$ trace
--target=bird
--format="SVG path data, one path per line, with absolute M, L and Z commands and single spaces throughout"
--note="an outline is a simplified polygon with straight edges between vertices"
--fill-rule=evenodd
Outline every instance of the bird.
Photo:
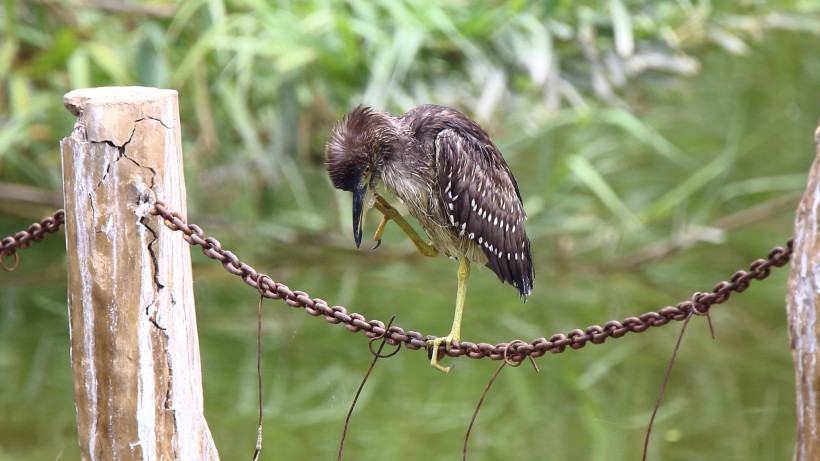
M 403 230 L 421 254 L 432 257 L 442 252 L 450 258 L 459 260 L 455 313 L 452 327 L 448 336 L 432 339 L 428 344 L 431 365 L 446 373 L 452 368 L 439 365 L 439 347 L 443 342 L 447 351 L 460 341 L 461 324 L 471 263 L 489 266 L 501 282 L 513 285 L 524 302 L 531 295 L 534 273 L 529 239 L 525 227 L 526 216 L 517 182 L 500 152 L 484 129 L 479 124 L 457 109 L 426 103 L 398 116 L 361 105 L 349 112 L 334 127 L 326 146 L 326 164 L 328 175 L 334 187 L 352 193 L 353 229 L 355 245 L 360 248 L 365 212 L 375 207 L 383 216 L 374 236 L 376 249 L 381 243 L 381 234 L 391 219 Z M 404 204 L 429 237 L 429 241 L 421 237 L 400 213 L 381 195 L 384 189 Z

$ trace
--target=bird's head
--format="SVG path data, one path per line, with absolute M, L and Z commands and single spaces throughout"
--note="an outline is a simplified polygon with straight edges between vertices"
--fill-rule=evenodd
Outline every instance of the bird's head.
M 372 205 L 372 191 L 379 179 L 382 164 L 390 159 L 397 148 L 398 129 L 396 119 L 389 114 L 366 107 L 359 106 L 346 115 L 344 119 L 335 126 L 326 148 L 327 170 L 334 187 L 353 193 L 353 229 L 355 242 L 358 248 L 361 242 L 365 211 Z

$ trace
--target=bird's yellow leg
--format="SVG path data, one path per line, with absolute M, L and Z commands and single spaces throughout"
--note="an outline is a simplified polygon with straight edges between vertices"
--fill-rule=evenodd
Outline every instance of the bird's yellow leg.
M 375 197 L 374 207 L 383 214 L 383 216 L 374 236 L 376 243 L 375 248 L 379 246 L 381 242 L 381 235 L 388 221 L 392 219 L 405 233 L 412 242 L 418 251 L 423 255 L 433 257 L 438 254 L 438 249 L 430 243 L 426 243 L 405 219 L 401 215 L 398 211 L 394 208 L 380 195 L 376 194 Z
M 443 372 L 448 373 L 451 367 L 444 367 L 438 364 L 438 350 L 441 343 L 444 342 L 448 350 L 451 346 L 453 341 L 460 342 L 460 329 L 466 293 L 467 282 L 470 275 L 470 262 L 466 257 L 462 256 L 460 261 L 460 265 L 458 271 L 458 281 L 456 305 L 455 313 L 452 327 L 450 332 L 446 337 L 434 339 L 427 345 L 432 349 L 431 360 L 431 365 Z

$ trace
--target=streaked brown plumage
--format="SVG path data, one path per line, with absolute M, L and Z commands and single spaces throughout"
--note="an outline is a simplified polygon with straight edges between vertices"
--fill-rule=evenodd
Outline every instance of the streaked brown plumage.
M 428 235 L 436 248 L 453 258 L 465 256 L 471 261 L 489 266 L 501 281 L 513 284 L 524 298 L 530 295 L 533 282 L 533 269 L 529 243 L 524 224 L 526 218 L 517 184 L 501 154 L 488 135 L 477 123 L 455 109 L 436 105 L 422 105 L 397 117 L 387 113 L 360 106 L 349 113 L 335 129 L 327 147 L 327 163 L 329 175 L 336 188 L 353 192 L 359 187 L 366 167 L 372 168 L 371 185 L 376 186 L 380 180 L 391 193 L 404 203 Z

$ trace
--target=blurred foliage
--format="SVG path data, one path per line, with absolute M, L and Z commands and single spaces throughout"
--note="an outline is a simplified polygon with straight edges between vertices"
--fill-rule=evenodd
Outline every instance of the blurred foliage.
M 534 296 L 523 310 L 511 290 L 494 284 L 489 270 L 477 273 L 469 292 L 464 339 L 492 342 L 547 335 L 675 303 L 721 279 L 789 238 L 792 212 L 811 159 L 820 55 L 809 46 L 820 34 L 818 7 L 810 0 L 767 2 L 523 1 L 324 0 L 288 1 L 4 1 L 0 16 L 0 235 L 7 235 L 51 212 L 62 188 L 58 140 L 69 134 L 74 119 L 62 106 L 62 95 L 74 88 L 113 85 L 165 86 L 179 90 L 190 216 L 236 252 L 278 280 L 380 319 L 398 312 L 400 325 L 428 333 L 443 333 L 448 326 L 455 266 L 444 260 L 420 260 L 395 229 L 388 228 L 383 248 L 374 253 L 350 253 L 349 196 L 333 191 L 323 169 L 324 142 L 334 121 L 360 102 L 399 113 L 427 101 L 457 107 L 476 118 L 492 134 L 516 174 L 527 209 L 537 274 Z M 782 459 L 790 455 L 793 436 L 792 374 L 782 310 L 784 273 L 732 301 L 746 309 L 717 311 L 718 343 L 705 342 L 706 330 L 691 327 L 651 444 L 659 459 Z M 672 343 L 671 329 L 543 359 L 542 375 L 506 370 L 484 405 L 471 444 L 471 459 L 544 459 L 635 459 Z M 76 459 L 64 298 L 64 259 L 58 237 L 25 253 L 21 270 L 0 281 L 0 459 Z M 326 459 L 332 455 L 348 403 L 369 357 L 361 340 L 276 305 L 266 322 L 267 428 L 271 459 Z M 366 392 L 348 442 L 349 459 L 414 457 L 455 458 L 472 408 L 495 364 L 460 361 L 450 377 L 431 372 L 420 354 L 405 353 L 379 367 Z M 208 419 L 224 460 L 249 454 L 254 436 L 255 307 L 249 293 L 201 258 L 195 261 Z
M 531 211 L 538 216 L 543 201 L 561 197 L 557 190 L 567 182 L 584 184 L 606 208 L 603 226 L 637 230 L 650 221 L 666 219 L 675 206 L 713 179 L 708 173 L 697 175 L 696 159 L 636 117 L 627 82 L 639 80 L 669 86 L 676 76 L 694 75 L 701 65 L 691 51 L 715 44 L 730 54 L 749 54 L 750 43 L 771 28 L 819 32 L 819 24 L 801 13 L 809 7 L 798 4 L 778 11 L 755 3 L 714 6 L 710 3 L 576 2 L 440 2 L 387 0 L 381 1 L 230 2 L 204 1 L 174 3 L 101 2 L 89 4 L 54 1 L 33 4 L 5 2 L 4 40 L 0 54 L 1 107 L 0 178 L 56 190 L 61 186 L 55 140 L 65 135 L 72 118 L 60 107 L 61 95 L 73 88 L 110 85 L 145 85 L 179 89 L 193 208 L 203 203 L 232 210 L 238 218 L 277 216 L 276 221 L 292 229 L 321 231 L 337 217 L 315 206 L 327 197 L 326 188 L 313 187 L 323 174 L 320 167 L 328 127 L 352 106 L 363 103 L 399 112 L 426 101 L 455 106 L 476 117 L 495 134 L 512 160 L 561 126 L 590 126 L 578 133 L 577 152 L 544 153 L 537 171 L 549 185 Z M 668 194 L 642 192 L 633 206 L 608 184 L 604 153 L 600 133 L 622 130 L 667 159 L 666 168 L 687 167 L 693 178 Z M 727 153 L 709 171 L 724 169 L 733 153 Z M 245 187 L 236 187 L 240 176 Z

